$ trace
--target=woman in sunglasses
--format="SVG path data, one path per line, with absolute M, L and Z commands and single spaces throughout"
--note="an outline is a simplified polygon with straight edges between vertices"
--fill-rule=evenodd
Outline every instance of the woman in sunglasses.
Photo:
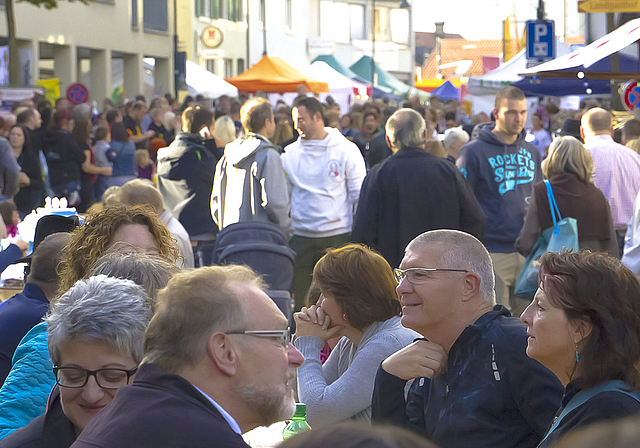
M 69 448 L 91 419 L 110 403 L 118 389 L 130 383 L 142 356 L 144 331 L 152 315 L 152 301 L 142 287 L 129 280 L 119 279 L 99 275 L 78 282 L 58 300 L 46 318 L 48 346 L 54 366 L 56 384 L 49 398 L 46 413 L 33 421 L 26 427 L 15 432 L 0 442 L 0 447 L 8 448 L 45 446 L 55 448 Z
M 539 288 L 532 302 L 520 317 L 527 326 L 528 342 L 526 353 L 553 372 L 566 388 L 560 408 L 539 448 L 551 446 L 570 431 L 598 421 L 611 420 L 640 414 L 640 372 L 637 367 L 640 362 L 640 282 L 619 259 L 600 253 L 585 252 L 546 253 L 540 260 Z
M 352 419 L 371 424 L 371 401 L 376 373 L 381 362 L 387 357 L 411 343 L 420 335 L 402 326 L 400 322 L 401 306 L 395 291 L 397 285 L 391 267 L 382 256 L 365 246 L 358 244 L 349 244 L 337 249 L 329 249 L 314 267 L 313 282 L 322 291 L 317 304 L 303 309 L 294 315 L 297 329 L 294 344 L 304 355 L 305 361 L 298 369 L 298 392 L 300 401 L 307 405 L 307 420 L 312 427 Z M 321 365 L 321 351 L 326 341 L 337 336 L 342 337 L 325 362 Z

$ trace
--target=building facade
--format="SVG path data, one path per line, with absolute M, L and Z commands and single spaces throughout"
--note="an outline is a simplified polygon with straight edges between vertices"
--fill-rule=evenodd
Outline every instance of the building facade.
M 192 61 L 221 77 L 232 77 L 244 71 L 260 60 L 266 49 L 267 55 L 280 57 L 290 64 L 299 68 L 305 67 L 309 62 L 306 46 L 309 21 L 309 0 L 184 0 L 178 2 L 178 21 L 179 51 L 184 51 L 188 60 Z
M 173 92 L 174 86 L 173 38 L 174 32 L 174 0 L 95 0 L 86 5 L 78 2 L 60 1 L 57 9 L 47 10 L 43 7 L 39 8 L 25 2 L 15 4 L 15 16 L 20 60 L 22 85 L 35 85 L 40 78 L 55 77 L 60 79 L 61 95 L 65 95 L 67 86 L 84 79 L 91 98 L 99 102 L 110 97 L 117 78 L 122 78 L 123 93 L 126 98 L 145 92 L 143 57 L 155 59 L 154 81 L 156 93 Z M 0 25 L 0 35 L 7 36 L 6 20 L 1 20 Z
M 310 48 L 333 46 L 335 56 L 344 66 L 349 66 L 365 55 L 374 55 L 375 62 L 383 69 L 389 72 L 408 84 L 413 86 L 415 37 L 412 28 L 412 11 L 411 2 L 397 0 L 393 1 L 383 0 L 372 1 L 368 0 L 311 0 Z M 372 13 L 375 2 L 375 14 Z M 325 55 L 329 49 L 324 49 Z

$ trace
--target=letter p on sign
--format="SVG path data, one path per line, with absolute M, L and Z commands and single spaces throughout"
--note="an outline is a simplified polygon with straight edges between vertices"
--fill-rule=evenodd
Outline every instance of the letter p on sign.
M 548 28 L 545 24 L 536 24 L 535 27 L 535 36 L 534 41 L 539 42 L 541 37 L 547 36 Z

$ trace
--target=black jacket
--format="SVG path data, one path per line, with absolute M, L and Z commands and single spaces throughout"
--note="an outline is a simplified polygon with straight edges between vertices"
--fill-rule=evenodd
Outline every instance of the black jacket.
M 209 149 L 198 135 L 180 132 L 171 145 L 158 151 L 158 165 L 157 172 L 159 189 L 163 197 L 163 201 L 166 209 L 171 211 L 192 237 L 203 234 L 213 234 L 217 232 L 217 228 L 211 216 L 210 204 L 215 168 L 219 158 Z
M 81 175 L 81 167 L 85 160 L 85 155 L 82 149 L 78 145 L 70 132 L 63 130 L 53 130 L 45 138 L 44 150 L 49 170 L 50 182 L 52 186 L 61 185 L 74 181 L 80 181 Z
M 25 143 L 22 152 L 17 160 L 24 173 L 29 177 L 30 185 L 21 187 L 15 196 L 14 201 L 19 211 L 27 214 L 35 208 L 44 204 L 44 183 L 42 169 L 40 161 L 40 150 L 42 143 L 42 133 L 40 129 L 33 131 L 25 128 Z
M 375 423 L 386 422 L 407 427 L 423 435 L 442 448 L 532 448 L 537 446 L 550 425 L 561 399 L 563 387 L 553 373 L 526 355 L 527 338 L 525 325 L 516 318 L 512 318 L 506 308 L 499 305 L 464 330 L 449 351 L 446 372 L 432 379 L 418 378 L 410 386 L 406 403 L 404 397 L 405 381 L 392 375 L 379 368 L 375 383 L 372 406 L 372 419 Z
M 73 424 L 66 416 L 63 411 L 59 393 L 58 386 L 55 386 L 49 399 L 46 413 L 38 417 L 25 427 L 14 432 L 0 441 L 0 448 L 68 448 L 73 444 L 76 439 L 75 428 Z
M 640 414 L 640 402 L 633 398 L 621 392 L 610 391 L 597 394 L 580 406 L 568 413 L 562 420 L 557 427 L 539 446 L 539 448 L 545 448 L 551 446 L 570 431 L 598 422 L 610 421 Z M 573 397 L 581 390 L 576 384 L 572 382 L 567 385 L 564 395 L 562 399 L 562 404 L 556 415 L 557 417 Z
M 485 226 L 485 216 L 462 175 L 455 166 L 445 159 L 430 154 L 419 148 L 408 148 L 399 151 L 381 163 L 373 167 L 363 182 L 352 232 L 352 240 L 370 245 L 378 250 L 387 260 L 392 267 L 398 267 L 408 242 L 425 231 L 439 229 L 452 229 L 464 231 L 482 239 Z
M 372 140 L 369 147 L 367 163 L 368 168 L 372 168 L 376 165 L 392 155 L 393 155 L 393 151 L 389 147 L 386 142 L 386 133 L 383 131 L 375 135 Z
M 132 385 L 121 388 L 112 402 L 89 423 L 73 446 L 75 448 L 154 448 L 158 447 L 171 448 L 175 447 L 204 448 L 244 448 L 248 447 L 240 435 L 235 433 L 220 413 L 207 398 L 182 377 L 166 373 L 154 364 L 144 364 L 140 368 Z

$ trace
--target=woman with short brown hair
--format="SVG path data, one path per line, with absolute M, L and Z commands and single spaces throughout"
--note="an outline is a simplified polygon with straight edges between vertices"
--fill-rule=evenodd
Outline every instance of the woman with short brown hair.
M 313 427 L 350 419 L 371 423 L 371 400 L 376 372 L 381 362 L 388 356 L 409 344 L 420 335 L 403 327 L 400 322 L 401 306 L 395 291 L 396 284 L 391 267 L 382 256 L 362 244 L 349 244 L 337 249 L 329 249 L 316 265 L 313 274 L 313 282 L 321 291 L 318 303 L 302 310 L 294 315 L 297 327 L 295 346 L 305 355 L 305 362 L 298 370 L 298 391 L 300 400 L 307 405 L 307 420 Z M 342 337 L 324 364 L 321 364 L 321 352 L 325 341 L 338 336 Z
M 528 327 L 527 355 L 550 369 L 566 387 L 559 412 L 548 434 L 539 447 L 547 447 L 571 430 L 594 422 L 640 414 L 640 373 L 636 366 L 640 363 L 640 280 L 616 258 L 588 251 L 565 253 L 547 253 L 540 259 L 539 288 L 532 302 L 520 317 Z

